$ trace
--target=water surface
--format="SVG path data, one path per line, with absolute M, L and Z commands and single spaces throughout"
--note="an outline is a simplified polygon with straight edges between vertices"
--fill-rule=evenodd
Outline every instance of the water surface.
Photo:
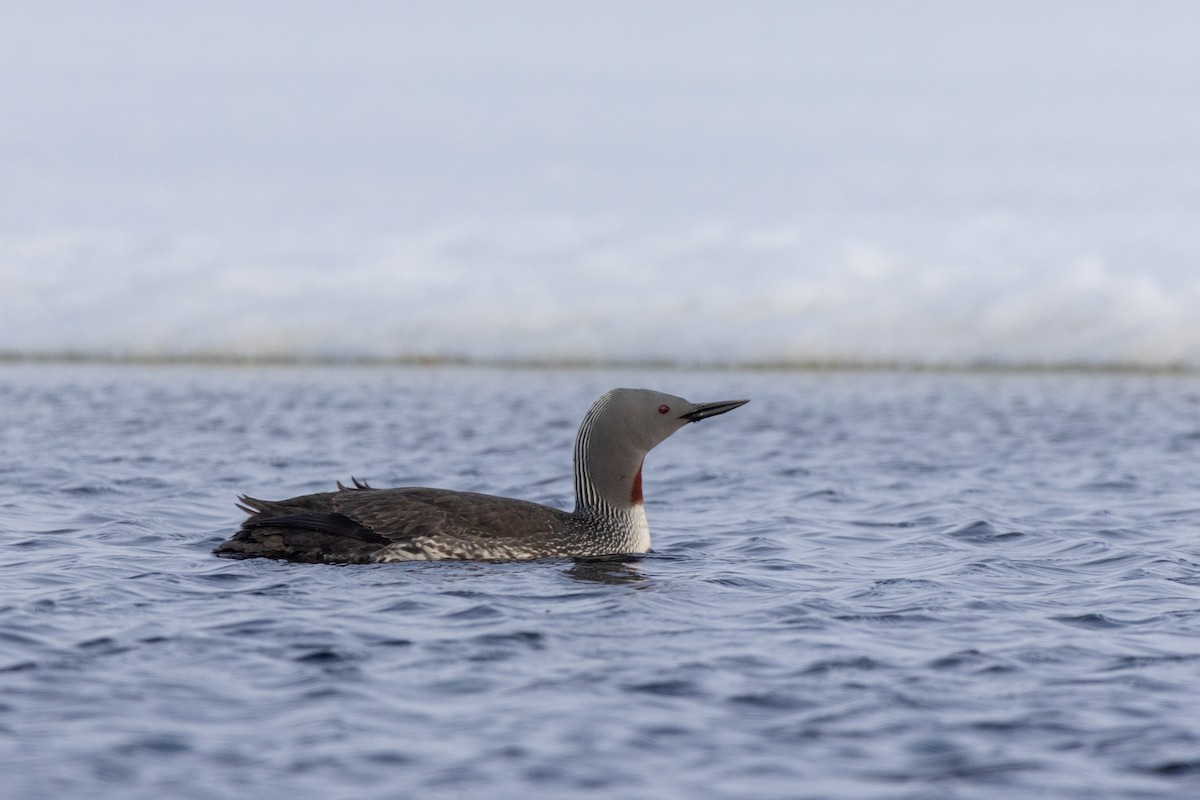
M 4 365 L 0 376 L 0 795 L 24 798 L 435 797 L 855 798 L 1186 797 L 1200 790 L 1200 377 L 1163 375 L 522 371 L 436 368 L 235 368 Z M 237 492 L 272 498 L 328 488 L 353 474 L 377 485 L 431 485 L 509 495 L 570 507 L 569 457 L 575 427 L 593 398 L 614 385 L 648 386 L 700 400 L 752 397 L 750 406 L 685 429 L 648 456 L 644 481 L 655 552 L 626 560 L 328 566 L 214 559 L 209 551 L 238 524 Z

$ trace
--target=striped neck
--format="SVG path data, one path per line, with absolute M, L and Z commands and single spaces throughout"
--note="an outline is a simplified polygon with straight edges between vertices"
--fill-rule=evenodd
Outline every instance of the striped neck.
M 622 429 L 619 417 L 605 413 L 614 396 L 610 393 L 599 399 L 586 414 L 577 434 L 574 453 L 574 481 L 576 497 L 575 514 L 611 518 L 621 518 L 636 515 L 643 520 L 641 472 L 645 451 L 630 443 L 628 431 Z

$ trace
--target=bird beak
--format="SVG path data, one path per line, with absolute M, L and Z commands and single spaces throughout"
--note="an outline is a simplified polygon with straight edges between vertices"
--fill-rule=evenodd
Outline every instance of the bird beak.
M 732 410 L 747 403 L 748 399 L 741 400 L 723 401 L 697 404 L 689 411 L 678 418 L 690 422 L 697 422 L 702 419 L 722 414 Z

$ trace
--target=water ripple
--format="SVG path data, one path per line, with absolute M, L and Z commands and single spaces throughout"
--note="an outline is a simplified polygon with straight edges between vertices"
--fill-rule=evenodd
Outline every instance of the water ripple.
M 483 370 L 310 368 L 258 369 L 0 366 L 0 390 L 10 422 L 0 429 L 0 575 L 0 763 L 14 797 L 270 797 L 636 796 L 672 798 L 1188 797 L 1200 791 L 1200 698 L 1195 631 L 1200 615 L 1195 378 L 1176 376 L 533 372 Z M 656 551 L 645 556 L 510 564 L 418 564 L 341 567 L 215 560 L 208 552 L 237 521 L 234 494 L 284 495 L 323 489 L 354 473 L 379 483 L 441 484 L 560 503 L 571 493 L 567 471 L 574 422 L 597 393 L 618 384 L 656 386 L 700 397 L 751 396 L 755 403 L 717 422 L 687 428 L 647 458 L 645 486 Z

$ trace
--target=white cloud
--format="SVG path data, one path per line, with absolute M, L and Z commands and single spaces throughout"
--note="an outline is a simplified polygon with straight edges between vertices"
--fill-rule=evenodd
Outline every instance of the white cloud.
M 1199 363 L 1200 229 L 1195 223 L 1195 186 L 1200 185 L 1200 119 L 1188 99 L 1200 94 L 1194 39 L 1200 5 L 1184 2 L 1156 3 L 1154 15 L 1132 6 L 1018 2 L 964 12 L 951 0 L 902 5 L 845 3 L 735 6 L 693 4 L 355 4 L 352 9 L 299 0 L 193 8 L 175 4 L 9 4 L 0 15 L 0 92 L 0 350 L 132 352 L 444 353 L 499 357 L 1118 361 Z

